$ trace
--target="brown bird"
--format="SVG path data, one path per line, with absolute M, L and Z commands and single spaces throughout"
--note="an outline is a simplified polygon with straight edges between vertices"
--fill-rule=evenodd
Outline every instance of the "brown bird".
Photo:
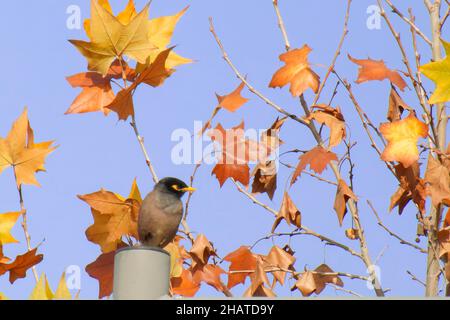
M 143 245 L 163 248 L 172 241 L 178 231 L 179 225 L 183 216 L 183 204 L 180 198 L 187 192 L 193 192 L 197 189 L 188 186 L 182 181 L 176 178 L 169 177 L 161 180 L 155 185 L 154 190 L 147 195 L 143 201 L 140 209 L 138 221 L 138 230 L 140 241 Z

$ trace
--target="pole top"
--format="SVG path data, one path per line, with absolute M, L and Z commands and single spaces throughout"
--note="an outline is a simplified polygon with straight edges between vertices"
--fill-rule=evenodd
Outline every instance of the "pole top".
M 154 251 L 166 254 L 166 255 L 170 256 L 170 255 L 167 251 L 163 249 L 158 247 L 154 247 L 146 246 L 138 245 L 140 246 L 127 247 L 121 248 L 116 251 L 116 255 L 117 254 L 123 251 L 141 250 Z

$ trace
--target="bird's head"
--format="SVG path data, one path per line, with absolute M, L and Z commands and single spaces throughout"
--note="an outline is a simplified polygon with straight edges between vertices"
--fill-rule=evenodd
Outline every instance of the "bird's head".
M 188 186 L 187 184 L 180 180 L 176 178 L 169 177 L 167 178 L 161 179 L 155 186 L 155 190 L 157 190 L 173 194 L 179 197 L 180 198 L 187 192 L 194 192 L 196 189 Z

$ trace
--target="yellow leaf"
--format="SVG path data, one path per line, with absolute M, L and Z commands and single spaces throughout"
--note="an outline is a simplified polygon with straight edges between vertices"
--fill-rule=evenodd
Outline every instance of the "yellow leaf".
M 54 299 L 57 300 L 70 300 L 73 298 L 72 297 L 69 290 L 67 286 L 66 277 L 65 273 L 63 273 L 60 279 L 58 286 L 54 295 Z
M 130 193 L 128 197 L 130 199 L 134 199 L 138 201 L 140 203 L 142 203 L 142 199 L 140 191 L 137 184 L 136 177 L 133 182 L 132 187 Z
M 442 60 L 429 63 L 424 65 L 420 67 L 420 71 L 426 76 L 430 79 L 436 84 L 436 88 L 429 100 L 429 104 L 442 103 L 450 101 L 450 43 L 442 40 L 442 43 L 445 49 L 446 53 L 446 58 Z
M 46 275 L 43 273 L 40 278 L 38 282 L 34 288 L 29 298 L 29 300 L 51 300 L 55 297 L 49 285 Z
M 380 131 L 386 139 L 388 143 L 380 158 L 385 161 L 397 161 L 403 164 L 405 168 L 409 167 L 419 159 L 419 152 L 417 144 L 419 138 L 426 138 L 428 133 L 428 126 L 424 123 L 418 120 L 414 113 L 410 113 L 409 116 L 403 119 L 389 123 L 383 123 L 380 127 Z
M 6 139 L 0 139 L 0 173 L 8 167 L 13 167 L 16 179 L 17 185 L 27 184 L 40 186 L 35 177 L 36 172 L 45 170 L 44 166 L 45 158 L 56 148 L 52 146 L 53 141 L 46 142 L 35 144 L 32 130 L 29 124 L 27 110 L 26 107 L 22 114 L 14 123 Z
M 9 243 L 15 243 L 19 242 L 10 234 L 11 230 L 16 223 L 18 218 L 22 215 L 22 212 L 12 212 L 8 213 L 0 214 L 0 244 L 3 245 Z
M 182 259 L 179 247 L 175 244 L 171 242 L 163 249 L 170 253 L 171 269 L 171 278 L 175 277 L 180 277 L 182 273 L 183 270 L 182 265 Z
M 9 300 L 4 294 L 0 292 L 0 300 Z
M 156 47 L 149 41 L 148 34 L 148 14 L 149 4 L 137 15 L 126 25 L 122 24 L 117 18 L 95 0 L 91 0 L 91 17 L 89 31 L 91 42 L 76 40 L 69 40 L 85 56 L 88 61 L 88 69 L 106 75 L 111 65 L 116 58 L 121 59 L 125 55 L 141 63 L 145 62 L 150 53 Z

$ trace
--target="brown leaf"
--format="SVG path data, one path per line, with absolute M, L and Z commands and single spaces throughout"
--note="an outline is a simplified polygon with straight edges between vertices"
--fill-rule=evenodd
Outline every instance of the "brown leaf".
M 390 122 L 401 120 L 401 116 L 404 110 L 408 110 L 410 111 L 412 110 L 402 99 L 399 95 L 395 88 L 392 85 L 391 90 L 389 97 L 389 100 L 387 118 Z
M 450 251 L 450 230 L 446 229 L 443 229 L 438 232 L 438 240 L 440 248 L 439 253 L 439 257 L 441 258 L 445 256 L 447 256 L 448 258 Z
M 239 272 L 242 271 L 252 271 L 256 269 L 257 259 L 256 255 L 253 254 L 247 246 L 241 246 L 240 248 L 231 253 L 226 256 L 223 260 L 230 262 L 228 277 L 228 282 L 227 287 L 230 289 L 235 286 L 241 283 L 245 283 L 245 278 L 253 272 Z M 237 273 L 231 273 L 235 271 Z
M 43 260 L 43 254 L 36 254 L 37 248 L 34 249 L 22 255 L 18 255 L 12 263 L 6 264 L 0 261 L 0 275 L 2 275 L 9 271 L 9 280 L 12 285 L 17 279 L 26 278 L 26 273 L 29 269 L 38 264 Z
M 369 59 L 355 59 L 348 55 L 348 59 L 359 66 L 358 73 L 358 78 L 355 83 L 362 83 L 367 81 L 376 80 L 382 81 L 383 79 L 388 79 L 402 91 L 407 85 L 406 83 L 397 71 L 393 71 L 387 68 L 383 60 L 378 60 L 380 61 Z
M 347 203 L 349 199 L 353 199 L 354 201 L 358 200 L 356 196 L 353 192 L 348 186 L 344 180 L 340 179 L 338 185 L 335 200 L 334 206 L 334 210 L 336 211 L 339 222 L 339 223 L 342 227 L 343 220 L 347 211 Z
M 231 112 L 235 112 L 237 110 L 249 100 L 249 99 L 245 98 L 241 96 L 241 93 L 245 86 L 244 82 L 242 82 L 234 91 L 229 94 L 222 96 L 216 94 L 218 100 L 219 106 L 220 106 Z
M 190 254 L 193 260 L 194 261 L 203 265 L 207 264 L 210 256 L 215 254 L 214 248 L 213 247 L 211 243 L 206 237 L 204 234 L 199 234 L 201 235 L 198 235 L 194 242 L 190 251 Z
M 283 87 L 289 83 L 291 84 L 290 91 L 293 96 L 299 96 L 305 92 L 310 87 L 316 94 L 318 90 L 320 82 L 320 78 L 310 67 L 308 60 L 308 55 L 311 51 L 311 47 L 305 45 L 299 49 L 294 49 L 280 55 L 278 58 L 286 64 L 274 74 L 268 87 L 274 88 L 279 87 Z
M 450 204 L 450 170 L 433 157 L 431 153 L 430 154 L 428 160 L 427 170 L 426 170 L 424 179 L 426 184 L 426 192 L 428 196 L 431 196 L 433 206 L 437 208 L 439 204 L 444 203 L 444 202 Z
M 112 294 L 113 286 L 114 260 L 115 255 L 116 251 L 110 251 L 112 252 L 102 254 L 93 262 L 86 266 L 86 271 L 89 275 L 91 277 L 98 280 L 99 284 L 99 299 L 110 296 Z
M 320 105 L 312 107 L 319 110 L 311 112 L 309 116 L 305 119 L 308 121 L 314 120 L 321 124 L 325 124 L 330 130 L 329 149 L 334 147 L 341 143 L 341 142 L 346 136 L 346 130 L 345 121 L 343 116 L 339 108 L 336 109 L 326 105 Z
M 301 275 L 295 286 L 293 290 L 298 289 L 300 290 L 303 296 L 310 296 L 312 293 L 319 294 L 325 289 L 327 283 L 331 283 L 341 287 L 344 285 L 341 279 L 336 275 L 323 275 L 323 273 L 335 273 L 330 267 L 325 264 L 322 264 L 313 271 L 308 271 Z
M 285 192 L 282 204 L 277 216 L 272 227 L 272 234 L 283 219 L 287 222 L 288 225 L 294 224 L 297 228 L 301 228 L 301 214 L 295 205 L 287 192 Z
M 327 150 L 320 146 L 318 146 L 313 149 L 300 156 L 299 160 L 300 160 L 296 168 L 291 181 L 292 186 L 308 164 L 312 170 L 319 174 L 323 172 L 327 166 L 331 161 L 337 161 L 338 159 L 336 154 L 332 152 Z
M 447 211 L 444 221 L 444 228 L 446 228 L 450 226 L 450 207 Z
M 273 246 L 268 255 L 264 259 L 266 263 L 268 268 L 278 268 L 288 270 L 294 270 L 293 266 L 296 260 L 296 258 L 289 253 L 277 246 Z M 276 271 L 272 273 L 276 281 L 277 281 L 282 285 L 284 285 L 285 278 L 287 273 L 283 271 Z
M 265 286 L 266 285 L 270 285 L 270 283 L 266 273 L 264 269 L 264 263 L 261 257 L 258 257 L 257 259 L 255 271 L 250 274 L 251 285 L 248 292 L 245 293 L 244 296 L 255 296 L 255 294 L 260 288 Z
M 136 82 L 127 88 L 120 90 L 114 100 L 104 108 L 106 108 L 113 111 L 117 113 L 119 120 L 126 120 L 130 116 L 134 116 L 134 109 L 133 94 L 137 86 Z
M 277 187 L 277 170 L 275 161 L 270 161 L 264 164 L 259 163 L 255 168 L 252 174 L 254 178 L 252 185 L 252 193 L 266 193 L 272 201 L 274 194 Z
M 171 281 L 172 293 L 186 297 L 192 297 L 196 294 L 200 287 L 200 284 L 194 280 L 191 271 L 184 269 L 182 273 L 181 277 L 173 278 L 171 278 Z
M 350 229 L 346 229 L 345 232 L 346 237 L 351 240 L 355 240 L 359 239 L 359 234 L 358 230 L 353 228 L 348 228 Z

